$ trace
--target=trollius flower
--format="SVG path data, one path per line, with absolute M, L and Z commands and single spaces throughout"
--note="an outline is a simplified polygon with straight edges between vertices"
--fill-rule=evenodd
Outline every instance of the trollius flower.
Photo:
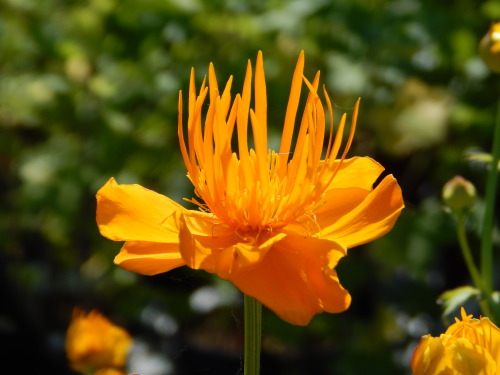
M 132 344 L 132 339 L 127 331 L 109 321 L 105 316 L 94 310 L 87 313 L 75 307 L 72 319 L 66 334 L 66 352 L 71 368 L 76 371 L 83 373 L 102 374 L 124 374 L 124 369 L 126 362 L 128 353 Z
M 382 166 L 368 157 L 345 158 L 354 134 L 359 101 L 355 104 L 347 143 L 342 141 L 346 119 L 345 113 L 335 130 L 331 103 L 324 89 L 326 109 L 320 100 L 319 72 L 311 83 L 303 76 L 304 54 L 300 54 L 293 77 L 279 150 L 269 150 L 267 131 L 267 98 L 262 54 L 258 53 L 256 64 L 252 103 L 252 67 L 249 61 L 241 94 L 231 97 L 232 76 L 223 89 L 219 89 L 213 65 L 209 66 L 208 83 L 204 80 L 198 92 L 195 86 L 195 74 L 191 72 L 186 128 L 184 122 L 182 92 L 179 98 L 178 134 L 183 158 L 198 198 L 190 200 L 199 206 L 200 210 L 188 210 L 166 197 L 137 185 L 119 185 L 112 178 L 98 193 L 97 220 L 101 233 L 112 240 L 127 241 L 114 261 L 125 269 L 148 275 L 158 274 L 183 265 L 217 274 L 221 278 L 229 280 L 244 293 L 255 298 L 291 324 L 306 325 L 317 312 L 342 312 L 350 305 L 350 296 L 339 282 L 335 268 L 348 249 L 380 237 L 391 229 L 403 207 L 401 191 L 395 179 L 389 174 L 374 189 L 373 185 L 383 170 Z M 308 91 L 302 116 L 297 119 L 301 90 L 305 86 Z
M 414 375 L 436 375 L 440 374 L 453 375 L 492 375 L 500 373 L 500 329 L 491 322 L 488 318 L 474 319 L 461 308 L 461 320 L 455 318 L 456 322 L 448 328 L 446 332 L 438 337 L 427 335 L 423 336 L 419 344 L 414 351 L 411 362 L 411 367 Z

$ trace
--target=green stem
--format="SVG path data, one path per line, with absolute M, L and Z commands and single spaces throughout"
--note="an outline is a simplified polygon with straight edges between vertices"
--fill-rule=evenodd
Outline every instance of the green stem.
M 493 251 L 492 247 L 493 241 L 493 223 L 495 202 L 498 177 L 498 166 L 500 158 L 500 102 L 499 100 L 497 116 L 494 132 L 494 136 L 492 150 L 492 162 L 488 172 L 485 199 L 485 208 L 481 240 L 481 270 L 485 291 L 491 295 L 493 288 Z
M 262 323 L 261 319 L 262 315 L 262 306 L 260 302 L 251 297 L 244 295 L 244 371 L 244 375 L 258 375 L 260 371 L 261 335 L 261 329 Z
M 466 236 L 465 227 L 465 215 L 463 214 L 456 215 L 457 227 L 457 232 L 459 244 L 466 264 L 470 274 L 473 282 L 477 289 L 481 290 L 480 305 L 484 316 L 492 317 L 491 313 L 490 304 L 491 293 L 488 293 L 485 289 L 484 282 L 474 262 L 468 241 Z
M 460 215 L 457 219 L 457 231 L 458 239 L 463 256 L 468 269 L 474 283 L 476 287 L 482 291 L 484 290 L 484 284 L 482 280 L 481 276 L 474 262 L 468 241 L 466 236 L 465 229 L 465 220 L 464 215 Z

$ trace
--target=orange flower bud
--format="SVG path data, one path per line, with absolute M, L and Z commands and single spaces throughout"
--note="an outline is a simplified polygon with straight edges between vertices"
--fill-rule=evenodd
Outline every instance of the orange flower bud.
M 500 22 L 492 24 L 488 32 L 482 39 L 479 46 L 479 53 L 483 60 L 490 70 L 497 73 L 500 73 Z
M 411 368 L 414 375 L 436 375 L 440 374 L 455 375 L 491 375 L 500 373 L 500 329 L 493 324 L 488 318 L 472 319 L 472 315 L 467 315 L 464 309 L 461 309 L 462 321 L 456 318 L 456 322 L 448 328 L 446 332 L 439 337 L 423 336 L 419 344 L 414 351 L 411 361 Z
M 125 366 L 127 355 L 132 343 L 131 337 L 124 329 L 113 324 L 105 317 L 96 311 L 92 311 L 87 314 L 76 307 L 73 312 L 73 317 L 66 335 L 66 353 L 72 369 L 79 372 L 92 373 L 99 370 L 110 370 L 114 369 L 119 371 Z

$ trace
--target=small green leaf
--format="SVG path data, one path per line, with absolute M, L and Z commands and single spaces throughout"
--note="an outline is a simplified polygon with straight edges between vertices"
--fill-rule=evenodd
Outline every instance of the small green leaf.
M 489 317 L 497 324 L 500 320 L 500 291 L 493 291 L 491 295 L 491 297 L 490 301 L 493 312 L 493 317 Z
M 491 164 L 493 159 L 491 154 L 483 152 L 471 151 L 466 154 L 466 159 L 470 161 L 482 164 Z M 500 162 L 497 167 L 500 171 Z
M 462 307 L 465 302 L 470 299 L 474 297 L 478 297 L 480 293 L 479 290 L 471 286 L 463 286 L 450 290 L 446 291 L 439 296 L 438 300 L 438 304 L 442 304 L 444 308 L 443 315 L 444 318 L 451 314 L 454 311 Z

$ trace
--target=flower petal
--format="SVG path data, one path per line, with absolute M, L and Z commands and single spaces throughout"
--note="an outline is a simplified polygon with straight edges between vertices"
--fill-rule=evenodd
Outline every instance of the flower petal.
M 184 208 L 167 197 L 138 185 L 120 185 L 112 178 L 97 192 L 97 221 L 100 232 L 103 236 L 116 241 L 142 241 L 172 243 L 178 242 L 178 227 L 161 225 L 165 218 Z
M 184 210 L 177 215 L 183 217 L 186 225 L 191 233 L 195 235 L 213 237 L 215 238 L 228 236 L 234 234 L 234 229 L 226 225 L 219 220 L 212 214 L 199 211 L 188 210 Z M 176 220 L 180 220 L 178 216 Z
M 368 194 L 359 189 L 334 189 L 327 192 L 325 199 L 326 203 L 315 212 L 317 222 L 321 229 L 321 237 L 337 242 L 348 249 L 378 238 L 390 231 L 404 206 L 401 189 L 392 175 L 387 175 L 373 191 Z
M 442 344 L 449 339 L 447 335 L 443 335 L 439 338 L 436 338 L 429 335 L 424 335 L 421 339 L 418 345 L 414 350 L 410 364 L 413 375 L 451 375 L 455 374 L 452 369 L 451 358 L 448 358 L 445 352 L 445 346 Z
M 346 310 L 350 304 L 351 299 L 349 294 L 340 284 L 336 273 L 332 268 L 346 252 L 335 242 L 310 237 L 306 238 L 296 235 L 289 235 L 280 241 L 274 244 L 263 259 L 255 267 L 243 268 L 231 274 L 229 280 L 244 293 L 255 298 L 272 310 L 282 319 L 293 324 L 302 325 L 307 325 L 313 316 L 321 311 L 334 312 L 340 312 Z
M 185 263 L 181 256 L 178 243 L 161 243 L 138 241 L 128 241 L 122 248 L 119 254 L 115 257 L 114 262 L 124 269 L 144 275 L 154 275 L 166 272 L 178 267 L 185 265 Z
M 186 211 L 179 216 L 180 224 L 180 247 L 182 255 L 188 266 L 194 269 L 202 269 L 216 274 L 223 279 L 229 279 L 232 272 L 241 268 L 251 267 L 260 262 L 273 245 L 285 237 L 286 233 L 277 233 L 269 237 L 262 235 L 260 240 L 252 237 L 249 233 L 245 235 L 237 233 L 231 228 L 219 223 L 210 215 L 192 211 Z
M 180 242 L 180 251 L 184 260 L 188 266 L 194 269 L 202 269 L 212 273 L 216 273 L 216 266 L 217 260 L 215 254 L 218 254 L 238 241 L 233 231 L 230 231 L 228 227 L 218 222 L 213 216 L 200 212 L 186 211 L 182 214 L 178 214 L 178 218 L 180 230 L 179 238 Z
M 446 334 L 448 334 L 458 338 L 463 338 L 475 344 L 483 347 L 490 353 L 493 358 L 500 358 L 500 330 L 488 317 L 482 317 L 479 319 L 470 319 L 471 315 L 467 316 L 465 311 L 462 307 L 462 321 L 458 320 L 447 329 Z M 498 371 L 500 371 L 500 360 L 498 363 Z
M 341 165 L 329 187 L 330 189 L 341 188 L 352 188 L 354 187 L 372 191 L 374 183 L 383 171 L 384 167 L 374 160 L 368 157 L 354 157 L 352 158 L 343 160 Z
M 491 355 L 481 344 L 476 345 L 464 338 L 458 338 L 449 348 L 450 354 L 449 352 L 448 357 L 452 363 L 455 373 L 462 374 L 493 375 L 497 373 L 497 367 L 496 362 L 497 358 L 493 359 Z

